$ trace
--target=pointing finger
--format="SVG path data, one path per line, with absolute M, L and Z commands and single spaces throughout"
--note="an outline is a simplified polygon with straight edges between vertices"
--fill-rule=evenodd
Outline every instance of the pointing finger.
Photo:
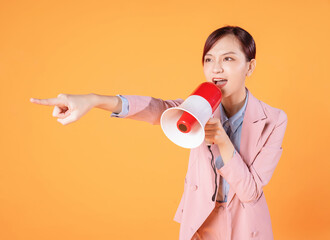
M 59 105 L 65 105 L 65 103 L 66 103 L 64 99 L 57 98 L 41 99 L 32 98 L 29 100 L 33 103 L 44 105 L 50 106 Z

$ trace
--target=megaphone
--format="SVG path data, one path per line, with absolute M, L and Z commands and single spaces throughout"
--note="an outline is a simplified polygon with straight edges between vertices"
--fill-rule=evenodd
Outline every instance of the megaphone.
M 192 93 L 183 103 L 176 107 L 169 108 L 162 113 L 160 122 L 162 130 L 169 139 L 176 144 L 184 148 L 194 148 L 200 146 L 205 138 L 205 134 L 204 127 L 213 114 L 216 109 L 219 105 L 222 99 L 222 94 L 220 88 L 216 86 L 216 84 L 209 82 L 204 82 L 197 87 Z

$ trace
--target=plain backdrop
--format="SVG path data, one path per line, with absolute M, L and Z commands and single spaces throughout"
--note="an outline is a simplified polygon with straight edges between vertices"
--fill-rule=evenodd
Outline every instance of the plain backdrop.
M 330 131 L 329 76 L 329 20 L 330 0 L 298 1 L 243 1 L 173 1 L 96 1 L 39 1 L 12 1 L 0 0 L 0 101 L 1 107 L 0 142 L 0 240 L 55 240 L 156 239 L 161 240 L 178 239 L 180 226 L 173 218 L 183 192 L 184 180 L 188 164 L 189 150 L 179 147 L 166 138 L 159 125 L 152 125 L 145 122 L 110 117 L 110 112 L 94 108 L 77 122 L 64 126 L 52 116 L 53 107 L 37 105 L 30 102 L 30 98 L 54 98 L 60 93 L 75 94 L 95 93 L 105 95 L 126 94 L 150 96 L 165 99 L 186 98 L 205 79 L 201 62 L 204 43 L 211 32 L 225 25 L 237 25 L 247 30 L 256 40 L 256 69 L 246 82 L 247 87 L 255 97 L 274 107 L 284 110 L 288 117 L 288 123 L 282 146 L 284 151 L 272 178 L 264 190 L 270 212 L 275 240 L 330 239 L 329 220 L 329 135 Z

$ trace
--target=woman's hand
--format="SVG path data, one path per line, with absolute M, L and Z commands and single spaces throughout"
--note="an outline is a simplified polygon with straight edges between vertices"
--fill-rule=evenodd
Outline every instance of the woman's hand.
M 56 98 L 42 99 L 38 99 L 32 98 L 29 100 L 33 103 L 50 106 L 55 106 L 53 112 L 53 116 L 59 118 L 56 120 L 64 125 L 74 122 L 79 119 L 91 109 L 95 106 L 95 102 L 93 100 L 93 94 L 82 95 L 60 94 Z
M 219 118 L 211 118 L 206 124 L 204 129 L 205 131 L 205 140 L 208 142 L 213 143 L 218 145 L 222 159 L 225 165 L 232 158 L 235 150 L 235 148 L 226 132 L 223 127 Z
M 205 132 L 205 140 L 208 142 L 219 145 L 220 146 L 224 145 L 229 140 L 230 140 L 228 136 L 221 123 L 220 119 L 216 118 L 210 118 L 208 122 L 206 124 L 204 128 Z

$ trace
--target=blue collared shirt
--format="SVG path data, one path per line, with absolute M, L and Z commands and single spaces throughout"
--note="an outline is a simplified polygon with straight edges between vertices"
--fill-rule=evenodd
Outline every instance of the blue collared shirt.
M 234 115 L 228 119 L 221 102 L 219 106 L 221 114 L 220 120 L 227 133 L 228 123 L 231 130 L 228 135 L 235 148 L 234 154 L 240 151 L 240 145 L 242 125 L 245 112 L 248 99 L 248 92 L 246 88 L 246 95 L 245 102 L 242 108 Z M 227 197 L 229 189 L 229 185 L 224 178 L 220 174 L 219 192 L 218 190 L 217 201 L 222 202 L 227 202 Z M 124 96 L 120 95 L 115 95 L 120 97 L 122 101 L 122 109 L 120 113 L 112 113 L 110 117 L 117 117 L 121 118 L 127 116 L 129 109 L 129 105 L 128 101 Z M 215 161 L 216 168 L 219 169 L 224 166 L 224 163 L 220 154 Z

